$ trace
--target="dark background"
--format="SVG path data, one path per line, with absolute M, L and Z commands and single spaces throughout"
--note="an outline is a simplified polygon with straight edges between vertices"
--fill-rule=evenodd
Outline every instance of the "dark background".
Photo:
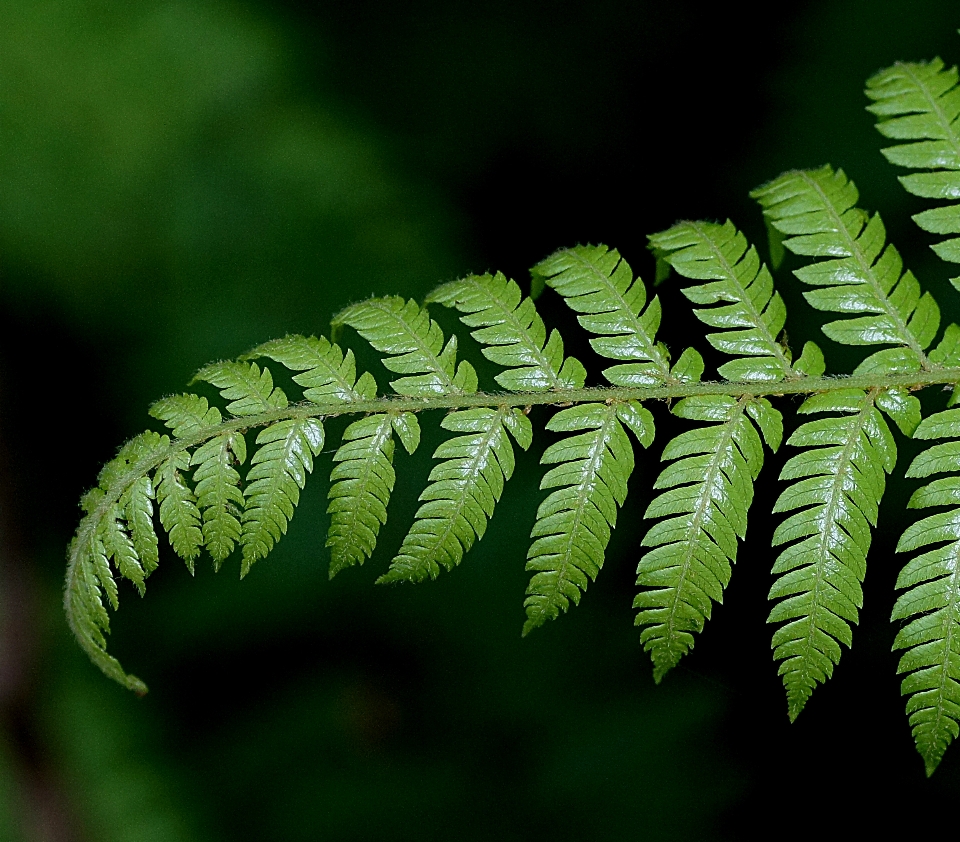
M 880 210 L 906 261 L 956 320 L 955 295 L 908 215 L 918 209 L 883 159 L 861 89 L 868 74 L 897 60 L 960 56 L 955 3 L 827 0 L 740 11 L 684 3 L 598 1 L 578 7 L 536 2 L 160 2 L 0 0 L 0 765 L 0 840 L 340 840 L 741 839 L 751 829 L 782 836 L 897 822 L 955 802 L 960 776 L 958 748 L 927 782 L 903 713 L 889 618 L 899 561 L 892 553 L 911 486 L 896 480 L 883 505 L 854 646 L 792 727 L 769 650 L 770 509 L 782 456 L 772 457 L 758 484 L 754 518 L 726 599 L 684 663 L 655 688 L 630 607 L 645 506 L 663 443 L 678 429 L 660 407 L 658 443 L 642 456 L 601 576 L 571 613 L 521 641 L 524 550 L 538 500 L 540 436 L 509 485 L 488 534 L 456 571 L 422 587 L 374 588 L 414 513 L 438 436 L 430 431 L 414 459 L 397 455 L 400 479 L 375 558 L 328 583 L 323 543 L 327 481 L 322 457 L 286 539 L 240 584 L 236 559 L 216 575 L 202 562 L 194 579 L 168 550 L 143 602 L 123 586 L 110 647 L 152 690 L 141 700 L 103 679 L 68 636 L 59 604 L 65 548 L 79 517 L 76 501 L 122 441 L 144 428 L 149 402 L 183 388 L 197 367 L 287 332 L 322 333 L 340 306 L 373 293 L 422 297 L 437 281 L 496 268 L 528 284 L 528 267 L 559 246 L 592 241 L 615 245 L 647 281 L 653 278 L 645 237 L 682 218 L 733 219 L 765 251 L 762 221 L 747 192 L 785 169 L 833 162 L 858 182 L 864 207 Z M 834 372 L 848 371 L 857 358 L 821 338 L 788 270 L 779 272 L 793 346 L 817 337 Z M 665 341 L 677 348 L 701 334 L 674 282 L 663 287 Z M 590 357 L 558 302 L 545 294 L 540 310 L 585 361 Z M 902 440 L 900 473 L 912 451 Z

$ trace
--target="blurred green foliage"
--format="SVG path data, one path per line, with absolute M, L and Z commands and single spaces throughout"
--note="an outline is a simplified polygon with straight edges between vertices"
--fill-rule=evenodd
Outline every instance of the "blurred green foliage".
M 59 580 L 79 496 L 124 438 L 142 429 L 147 402 L 181 388 L 199 366 L 287 332 L 322 333 L 333 311 L 371 293 L 420 296 L 438 281 L 494 267 L 517 277 L 554 247 L 594 239 L 617 245 L 647 279 L 643 238 L 682 217 L 733 218 L 759 243 L 763 227 L 745 192 L 783 169 L 832 161 L 856 178 L 866 205 L 883 210 L 891 236 L 919 275 L 931 264 L 904 211 L 913 207 L 882 158 L 861 90 L 869 73 L 898 59 L 960 56 L 953 3 L 847 0 L 766 9 L 754 19 L 690 2 L 600 2 L 577 10 L 530 2 L 303 5 L 287 2 L 0 0 L 0 445 L 3 449 L 0 608 L 11 618 L 11 567 L 26 569 L 33 612 L 2 632 L 28 662 L 19 674 L 1 663 L 0 839 L 154 840 L 736 838 L 776 807 L 789 775 L 841 792 L 855 776 L 893 820 L 895 799 L 950 793 L 960 778 L 957 756 L 924 784 L 902 715 L 886 604 L 866 608 L 846 667 L 793 729 L 788 729 L 765 627 L 768 557 L 741 559 L 727 600 L 687 665 L 655 692 L 630 616 L 639 519 L 623 517 L 603 575 L 573 614 L 521 643 L 522 545 L 532 525 L 537 452 L 523 456 L 489 533 L 456 573 L 419 588 L 373 588 L 413 514 L 437 434 L 403 467 L 377 557 L 327 583 L 323 476 L 313 478 L 285 541 L 241 585 L 234 561 L 217 576 L 203 563 L 193 580 L 167 550 L 142 603 L 126 588 L 110 644 L 154 689 L 141 701 L 102 679 L 70 640 L 59 615 Z M 891 595 L 895 567 L 880 559 L 868 584 Z M 950 300 L 941 273 L 931 285 L 940 300 Z M 886 699 L 864 714 L 858 698 Z

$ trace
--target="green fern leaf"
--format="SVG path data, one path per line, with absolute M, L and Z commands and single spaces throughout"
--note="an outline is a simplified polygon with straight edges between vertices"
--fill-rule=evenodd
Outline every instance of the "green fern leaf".
M 775 504 L 774 512 L 794 512 L 775 529 L 773 546 L 790 543 L 774 564 L 773 573 L 779 576 L 771 589 L 769 598 L 782 600 L 771 611 L 767 622 L 786 622 L 773 635 L 774 658 L 783 662 L 779 668 L 787 693 L 790 720 L 796 719 L 816 685 L 829 678 L 841 655 L 838 641 L 850 647 L 853 638 L 849 623 L 857 623 L 872 527 L 876 525 L 878 507 L 885 488 L 885 475 L 894 469 L 897 449 L 886 423 L 875 406 L 875 394 L 840 389 L 808 398 L 797 411 L 802 414 L 830 412 L 841 414 L 802 424 L 789 438 L 787 444 L 807 448 L 787 461 L 779 478 L 797 481 L 784 490 Z
M 764 462 L 761 439 L 746 413 L 776 413 L 765 400 L 755 402 L 723 396 L 687 397 L 675 406 L 674 413 L 684 419 L 713 422 L 712 426 L 692 429 L 674 438 L 664 450 L 662 461 L 671 462 L 658 477 L 654 488 L 669 489 L 651 501 L 644 518 L 666 518 L 649 529 L 641 545 L 652 548 L 639 563 L 637 584 L 647 588 L 635 598 L 636 625 L 646 625 L 640 638 L 653 659 L 657 683 L 693 645 L 693 632 L 700 632 L 711 613 L 712 601 L 721 602 L 737 555 L 737 538 L 745 538 L 748 511 L 753 497 L 753 484 Z M 770 420 L 771 437 L 778 421 Z
M 379 584 L 404 581 L 417 582 L 438 576 L 442 567 L 449 570 L 460 563 L 465 552 L 485 533 L 487 522 L 501 496 L 505 481 L 512 476 L 515 460 L 507 431 L 522 448 L 528 448 L 532 440 L 532 428 L 526 415 L 520 410 L 504 407 L 497 409 L 481 408 L 459 411 L 447 415 L 441 423 L 445 429 L 466 434 L 445 441 L 435 451 L 434 458 L 445 460 L 433 468 L 429 477 L 430 483 L 420 497 L 424 502 L 389 571 L 378 579 Z
M 120 574 L 132 582 L 142 596 L 145 591 L 145 573 L 136 550 L 123 522 L 123 507 L 117 503 L 101 521 L 98 537 L 104 547 L 107 559 L 112 560 Z
M 274 387 L 271 372 L 265 368 L 261 370 L 255 363 L 219 362 L 203 367 L 193 379 L 211 383 L 219 388 L 222 396 L 229 401 L 227 408 L 235 417 L 255 415 L 271 410 L 285 409 L 288 402 L 282 390 Z
M 945 69 L 940 58 L 924 63 L 899 63 L 876 74 L 868 80 L 866 93 L 874 102 L 867 109 L 878 117 L 877 129 L 884 137 L 908 142 L 884 148 L 882 153 L 893 164 L 922 172 L 898 178 L 908 192 L 923 198 L 960 200 L 960 95 L 957 68 Z M 922 229 L 937 234 L 960 234 L 960 205 L 953 203 L 918 213 L 913 218 Z M 960 237 L 953 237 L 932 245 L 933 250 L 945 261 L 960 264 Z M 950 280 L 960 290 L 960 277 Z
M 629 266 L 616 251 L 605 246 L 579 246 L 572 249 L 562 249 L 539 263 L 532 271 L 534 275 L 559 292 L 578 315 L 578 320 L 584 328 L 596 336 L 589 343 L 601 356 L 630 362 L 606 368 L 603 374 L 611 384 L 622 386 L 659 385 L 666 382 L 676 382 L 679 378 L 671 374 L 668 351 L 655 338 L 661 319 L 660 303 L 656 296 L 647 304 L 644 282 L 634 276 Z
M 323 448 L 324 432 L 320 419 L 307 417 L 282 421 L 262 430 L 256 440 L 260 447 L 251 458 L 251 466 L 246 477 L 248 484 L 244 490 L 246 502 L 241 518 L 243 558 L 241 568 L 241 578 L 247 574 L 254 562 L 266 556 L 286 530 L 305 484 L 307 474 L 312 471 L 314 457 Z
M 75 538 L 70 547 L 70 556 L 75 561 L 67 580 L 67 586 L 64 596 L 64 607 L 72 630 L 76 638 L 96 666 L 106 675 L 126 687 L 141 695 L 146 692 L 146 686 L 136 677 L 125 673 L 118 661 L 107 653 L 105 634 L 109 632 L 109 618 L 102 601 L 104 590 L 115 610 L 118 604 L 116 588 L 103 545 L 98 536 L 94 534 L 80 546 Z
M 466 361 L 456 364 L 457 339 L 455 334 L 445 344 L 442 330 L 417 303 L 394 296 L 368 300 L 349 306 L 338 314 L 333 321 L 334 328 L 344 324 L 352 327 L 378 351 L 390 355 L 383 360 L 384 367 L 393 372 L 407 375 L 391 382 L 391 386 L 399 394 L 426 398 L 430 396 L 473 393 L 477 388 L 477 378 L 473 367 Z
M 242 434 L 234 431 L 227 431 L 208 440 L 193 453 L 190 461 L 195 467 L 193 477 L 198 507 L 203 515 L 202 533 L 204 544 L 214 560 L 214 567 L 217 571 L 222 563 L 232 552 L 241 535 L 240 515 L 244 507 L 244 498 L 239 488 L 240 476 L 233 466 L 246 461 L 246 444 Z
M 155 475 L 156 489 L 156 498 L 159 503 L 159 515 L 162 526 L 168 533 L 173 550 L 185 561 L 190 572 L 194 573 L 194 563 L 204 542 L 201 526 L 201 517 L 195 496 L 183 477 L 190 467 L 190 455 L 183 451 L 177 451 L 157 468 Z
M 442 285 L 429 294 L 427 300 L 456 308 L 462 312 L 461 321 L 470 327 L 478 327 L 470 334 L 483 346 L 482 353 L 490 360 L 509 369 L 494 377 L 502 387 L 515 391 L 539 391 L 582 388 L 587 372 L 575 358 L 564 359 L 562 339 L 557 330 L 552 330 L 548 339 L 543 322 L 530 298 L 524 299 L 516 283 L 499 273 L 494 275 L 472 276 Z
M 379 530 L 387 519 L 387 507 L 395 482 L 395 473 L 392 462 L 394 449 L 392 433 L 396 430 L 409 453 L 413 454 L 419 441 L 418 421 L 412 413 L 373 415 L 351 423 L 344 432 L 342 444 L 334 457 L 335 467 L 331 475 L 328 512 L 332 516 L 326 545 L 331 548 L 330 578 L 346 567 L 363 563 L 374 551 Z
M 818 376 L 823 373 L 823 359 L 818 347 L 809 342 L 796 366 L 792 365 L 789 351 L 778 339 L 786 320 L 786 308 L 779 294 L 774 289 L 772 277 L 744 236 L 728 221 L 723 225 L 701 222 L 683 222 L 662 233 L 650 236 L 650 245 L 659 261 L 665 261 L 685 278 L 707 280 L 711 283 L 684 287 L 683 294 L 697 305 L 728 304 L 694 310 L 699 319 L 712 327 L 724 329 L 722 333 L 709 333 L 706 338 L 718 351 L 739 357 L 720 366 L 719 373 L 725 379 L 738 381 L 777 380 L 807 374 Z
M 571 600 L 576 605 L 591 579 L 595 579 L 603 563 L 605 549 L 617 517 L 617 507 L 623 505 L 627 492 L 627 482 L 634 466 L 634 453 L 622 425 L 627 424 L 646 448 L 654 438 L 654 421 L 648 410 L 632 402 L 588 403 L 562 410 L 550 419 L 546 429 L 563 432 L 588 431 L 562 439 L 548 447 L 540 463 L 556 465 L 541 480 L 540 489 L 554 489 L 539 507 L 532 535 L 535 539 L 528 552 L 527 570 L 535 572 L 528 587 L 525 602 L 527 617 L 523 630 L 524 635 L 567 609 Z
M 131 542 L 146 577 L 159 566 L 158 540 L 153 523 L 155 493 L 150 476 L 143 476 L 134 481 L 121 497 L 119 504 L 128 527 Z
M 894 606 L 891 619 L 908 621 L 898 633 L 893 648 L 907 650 L 900 660 L 898 673 L 909 673 L 902 682 L 902 694 L 910 696 L 906 708 L 917 747 L 924 760 L 928 776 L 934 771 L 951 741 L 960 734 L 960 477 L 960 409 L 951 409 L 928 417 L 919 426 L 913 437 L 924 440 L 954 439 L 934 446 L 917 456 L 906 473 L 907 477 L 924 477 L 940 473 L 950 473 L 947 477 L 934 480 L 915 492 L 907 505 L 911 508 L 950 507 L 945 511 L 923 518 L 905 531 L 897 546 L 898 552 L 928 549 L 905 565 L 897 580 L 897 589 L 906 589 Z
M 837 342 L 852 345 L 888 344 L 898 346 L 872 354 L 858 366 L 855 373 L 904 371 L 911 372 L 932 367 L 925 351 L 937 335 L 940 319 L 939 308 L 930 293 L 923 293 L 911 272 L 904 272 L 899 254 L 893 245 L 887 245 L 884 225 L 877 213 L 871 217 L 855 206 L 859 195 L 854 184 L 840 171 L 827 166 L 818 170 L 790 172 L 750 194 L 760 202 L 771 225 L 787 237 L 782 244 L 796 254 L 825 259 L 794 271 L 798 279 L 817 288 L 803 295 L 815 309 L 850 314 L 868 314 L 825 323 L 823 333 Z
M 320 405 L 338 402 L 346 402 L 375 399 L 377 391 L 376 381 L 372 375 L 364 371 L 357 379 L 355 359 L 352 350 L 347 350 L 346 354 L 335 344 L 322 337 L 318 338 L 294 335 L 262 344 L 245 355 L 245 359 L 266 357 L 280 363 L 292 371 L 303 372 L 294 376 L 293 380 L 304 388 L 304 398 Z
M 215 428 L 223 420 L 220 411 L 215 407 L 209 407 L 207 399 L 193 394 L 186 393 L 161 399 L 151 406 L 149 410 L 150 415 L 164 422 L 176 438 L 182 438 L 208 428 Z

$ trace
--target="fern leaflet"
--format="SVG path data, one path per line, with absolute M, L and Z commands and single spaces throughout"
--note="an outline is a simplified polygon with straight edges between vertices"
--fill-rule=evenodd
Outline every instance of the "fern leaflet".
M 622 426 L 628 426 L 644 446 L 649 446 L 654 436 L 653 420 L 648 410 L 635 402 L 610 404 L 590 403 L 562 410 L 547 422 L 547 429 L 564 432 L 587 431 L 561 440 L 547 447 L 540 463 L 557 465 L 545 474 L 540 484 L 541 489 L 555 489 L 540 505 L 532 535 L 535 539 L 528 552 L 527 570 L 534 571 L 524 604 L 528 615 L 523 630 L 524 635 L 566 610 L 570 602 L 577 604 L 590 579 L 595 579 L 602 564 L 611 529 L 616 524 L 617 506 L 623 506 L 627 492 L 627 481 L 634 467 L 633 449 Z
M 770 599 L 782 599 L 771 611 L 767 622 L 786 622 L 773 635 L 774 658 L 783 661 L 778 671 L 783 678 L 791 721 L 797 717 L 817 684 L 829 678 L 841 655 L 838 641 L 850 646 L 853 639 L 849 623 L 857 623 L 871 533 L 885 486 L 884 474 L 894 470 L 897 450 L 891 432 L 875 406 L 875 395 L 856 390 L 838 391 L 808 398 L 797 411 L 802 414 L 827 412 L 844 414 L 804 423 L 788 438 L 787 444 L 807 448 L 787 461 L 779 478 L 798 481 L 783 491 L 774 507 L 774 512 L 794 512 L 775 529 L 773 546 L 791 543 L 776 560 L 772 572 L 780 576 L 770 590 Z
M 585 383 L 586 372 L 577 359 L 563 357 L 563 342 L 558 331 L 553 330 L 547 338 L 545 327 L 530 298 L 523 299 L 516 283 L 497 272 L 496 275 L 472 276 L 440 286 L 429 295 L 427 300 L 455 307 L 462 312 L 461 321 L 470 327 L 478 327 L 470 334 L 484 346 L 482 352 L 488 359 L 508 369 L 494 378 L 502 387 L 515 391 L 540 391 L 549 389 L 580 388 Z
M 883 155 L 894 165 L 922 171 L 898 178 L 908 192 L 924 198 L 954 200 L 960 199 L 960 95 L 957 68 L 945 69 L 940 59 L 922 63 L 899 63 L 876 74 L 868 80 L 866 93 L 874 101 L 867 109 L 878 117 L 877 129 L 884 137 L 909 142 L 883 148 Z M 937 234 L 960 234 L 960 205 L 953 203 L 916 214 L 913 218 L 922 229 Z M 945 261 L 960 264 L 960 237 L 953 237 L 932 245 L 933 250 Z M 960 278 L 954 277 L 950 282 L 960 290 Z
M 412 454 L 419 443 L 419 425 L 413 413 L 386 413 L 368 416 L 349 425 L 343 434 L 343 442 L 334 457 L 335 466 L 331 474 L 328 512 L 332 517 L 326 545 L 331 548 L 330 579 L 345 567 L 363 563 L 374 551 L 380 526 L 386 523 L 388 505 L 396 477 L 392 462 L 394 449 L 393 432 L 397 431 L 405 448 Z
M 588 331 L 596 335 L 589 343 L 603 357 L 632 362 L 609 367 L 603 373 L 608 382 L 622 386 L 661 383 L 671 381 L 668 351 L 654 339 L 661 317 L 660 303 L 656 296 L 647 306 L 645 286 L 639 278 L 635 279 L 629 265 L 621 259 L 618 251 L 602 246 L 580 246 L 571 249 L 560 250 L 537 265 L 532 271 L 534 275 L 563 296 L 566 302 L 578 315 L 578 321 Z
M 468 361 L 456 363 L 457 338 L 454 334 L 445 344 L 442 330 L 417 303 L 394 296 L 360 302 L 341 311 L 333 320 L 334 328 L 344 325 L 352 327 L 377 350 L 390 355 L 383 359 L 384 366 L 392 372 L 407 375 L 391 382 L 391 386 L 399 394 L 426 398 L 432 395 L 473 393 L 477 388 L 477 375 Z
M 788 238 L 782 244 L 797 255 L 828 258 L 794 271 L 799 280 L 817 288 L 803 293 L 805 298 L 816 309 L 847 314 L 869 313 L 824 324 L 823 333 L 837 342 L 850 345 L 890 344 L 896 346 L 872 354 L 858 366 L 854 373 L 922 370 L 933 366 L 925 352 L 936 336 L 940 320 L 939 308 L 930 293 L 922 293 L 913 273 L 904 270 L 896 247 L 886 244 L 885 228 L 878 214 L 871 216 L 856 207 L 859 192 L 843 172 L 827 166 L 817 170 L 788 173 L 750 194 L 759 201 L 772 227 Z
M 265 557 L 286 530 L 306 481 L 306 475 L 312 471 L 313 457 L 319 453 L 324 443 L 324 429 L 318 418 L 288 419 L 264 428 L 255 441 L 261 446 L 254 454 L 246 477 L 248 484 L 244 490 L 245 507 L 241 518 L 243 554 L 241 577 L 246 575 L 255 561 Z
M 897 546 L 897 552 L 927 549 L 905 565 L 897 580 L 897 589 L 906 589 L 894 606 L 891 619 L 908 621 L 896 636 L 893 649 L 907 649 L 900 661 L 898 672 L 909 673 L 902 682 L 902 693 L 911 695 L 906 707 L 917 747 L 925 762 L 928 775 L 935 770 L 949 744 L 960 732 L 960 558 L 960 482 L 956 473 L 960 468 L 960 410 L 952 409 L 929 416 L 917 427 L 914 437 L 925 440 L 954 439 L 930 447 L 915 458 L 907 472 L 907 477 L 927 477 L 934 474 L 951 472 L 949 476 L 934 480 L 915 492 L 908 504 L 910 508 L 950 507 L 945 511 L 923 518 L 905 531 Z
M 406 581 L 416 582 L 439 575 L 441 567 L 450 569 L 459 564 L 464 554 L 485 532 L 487 521 L 502 493 L 505 481 L 513 474 L 514 456 L 507 430 L 525 450 L 532 441 L 532 429 L 526 416 L 519 410 L 504 407 L 497 409 L 469 409 L 447 415 L 440 424 L 444 429 L 466 434 L 444 441 L 434 453 L 434 458 L 446 460 L 433 468 L 429 477 L 430 483 L 420 498 L 424 503 L 417 512 L 416 519 L 389 571 L 377 581 L 383 583 Z

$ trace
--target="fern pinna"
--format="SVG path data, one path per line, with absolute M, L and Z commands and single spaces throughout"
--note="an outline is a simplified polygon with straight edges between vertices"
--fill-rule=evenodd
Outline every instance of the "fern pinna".
M 139 693 L 147 688 L 105 651 L 110 608 L 118 608 L 117 574 L 142 591 L 161 559 L 156 520 L 191 571 L 203 549 L 218 568 L 237 551 L 243 577 L 283 536 L 326 440 L 325 419 L 350 416 L 334 455 L 328 499 L 330 576 L 373 558 L 395 483 L 395 439 L 411 455 L 420 443 L 420 425 L 443 411 L 438 426 L 451 434 L 440 443 L 413 523 L 379 583 L 419 582 L 453 569 L 484 534 L 515 466 L 515 445 L 528 450 L 538 426 L 559 435 L 541 454 L 543 492 L 526 557 L 525 635 L 578 603 L 599 572 L 635 465 L 635 443 L 649 449 L 655 440 L 654 410 L 669 409 L 682 428 L 665 443 L 637 559 L 636 625 L 658 681 L 688 653 L 729 584 L 755 501 L 753 488 L 767 458 L 785 442 L 773 539 L 772 646 L 793 720 L 838 664 L 859 617 L 871 541 L 888 476 L 933 479 L 913 493 L 910 508 L 937 508 L 905 530 L 896 550 L 912 554 L 900 574 L 893 617 L 910 725 L 929 774 L 960 729 L 960 409 L 952 408 L 960 381 L 960 327 L 941 328 L 940 309 L 888 243 L 882 219 L 859 208 L 857 189 L 842 171 L 828 167 L 787 173 L 754 191 L 770 232 L 774 269 L 790 251 L 807 304 L 838 316 L 821 329 L 836 344 L 872 347 L 850 375 L 826 376 L 824 353 L 809 341 L 796 356 L 786 340 L 787 309 L 768 266 L 733 223 L 682 222 L 648 239 L 657 262 L 656 279 L 678 285 L 707 331 L 719 380 L 704 380 L 705 360 L 695 348 L 669 349 L 657 339 L 663 308 L 617 251 L 600 245 L 562 249 L 534 266 L 531 292 L 553 289 L 569 307 L 603 365 L 603 385 L 586 386 L 589 374 L 514 281 L 498 273 L 468 277 L 441 285 L 422 304 L 395 296 L 358 302 L 335 316 L 333 338 L 290 336 L 262 344 L 238 360 L 207 365 L 194 378 L 219 391 L 221 403 L 190 393 L 163 398 L 149 412 L 166 430 L 149 430 L 126 443 L 82 500 L 84 514 L 70 548 L 64 606 L 79 643 L 106 674 Z M 960 92 L 957 71 L 937 62 L 897 65 L 872 77 L 867 91 L 882 134 L 903 142 L 883 150 L 892 163 L 919 171 L 900 179 L 917 196 L 949 200 L 914 217 L 926 232 L 960 235 L 960 147 Z M 477 372 L 430 314 L 429 306 L 451 307 L 497 371 L 490 391 L 480 391 Z M 394 378 L 386 395 L 338 341 L 340 332 L 366 340 Z M 924 418 L 915 391 L 931 384 L 955 388 L 943 407 Z M 895 431 L 930 444 L 904 472 L 898 467 Z M 943 259 L 960 263 L 960 236 L 932 244 Z M 275 385 L 273 365 L 287 370 L 298 393 L 291 396 Z M 753 555 L 743 576 L 763 575 Z

